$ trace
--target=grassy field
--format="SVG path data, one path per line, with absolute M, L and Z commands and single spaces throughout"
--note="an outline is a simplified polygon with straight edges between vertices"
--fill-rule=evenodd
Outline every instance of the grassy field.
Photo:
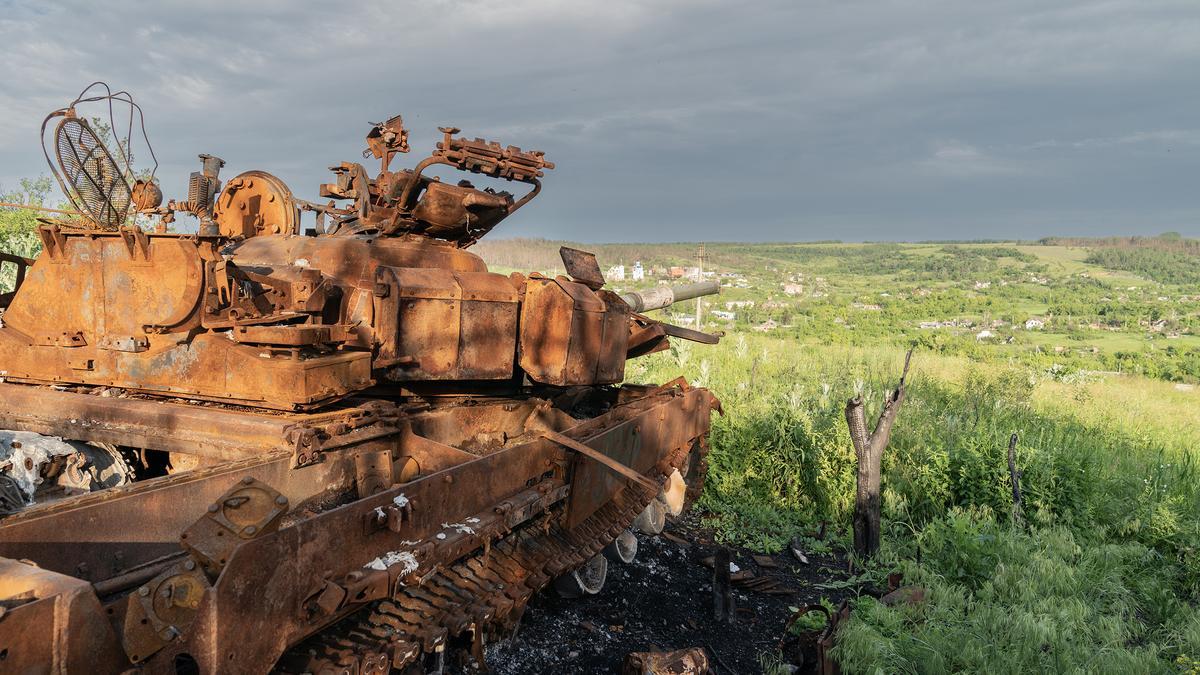
M 1194 451 L 1200 438 L 1200 392 L 1132 375 L 1064 382 L 1020 366 L 973 363 L 963 358 L 917 353 L 909 393 L 883 466 L 885 545 L 880 557 L 866 566 L 863 578 L 881 579 L 889 570 L 902 569 L 906 581 L 928 589 L 927 603 L 889 608 L 863 596 L 837 646 L 837 657 L 848 672 L 1176 672 L 1200 654 L 1200 614 L 1195 607 L 1200 591 L 1200 486 Z M 808 547 L 846 546 L 854 487 L 854 457 L 843 418 L 844 401 L 861 390 L 876 408 L 900 371 L 900 350 L 805 346 L 774 338 L 739 334 L 714 347 L 685 346 L 632 363 L 631 379 L 661 380 L 683 371 L 721 396 L 727 414 L 715 424 L 709 486 L 700 505 L 726 540 L 766 550 L 777 549 L 793 536 L 811 534 L 821 520 L 834 524 L 832 542 L 805 541 Z M 1018 454 L 1026 503 L 1022 519 L 1013 520 L 1005 457 L 1006 441 L 1013 432 L 1020 434 Z

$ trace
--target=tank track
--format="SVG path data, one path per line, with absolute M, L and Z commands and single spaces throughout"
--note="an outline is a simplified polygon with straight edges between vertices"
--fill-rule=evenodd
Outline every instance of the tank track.
M 427 654 L 440 664 L 445 657 L 447 644 L 468 635 L 470 656 L 482 666 L 484 639 L 508 634 L 516 628 L 530 598 L 553 579 L 585 563 L 619 535 L 656 496 L 644 488 L 631 484 L 576 528 L 568 531 L 550 515 L 529 523 L 482 550 L 428 576 L 418 585 L 406 586 L 396 598 L 376 601 L 296 646 L 281 659 L 275 672 L 291 674 L 310 673 L 317 675 L 384 675 L 392 671 L 425 672 L 423 663 Z

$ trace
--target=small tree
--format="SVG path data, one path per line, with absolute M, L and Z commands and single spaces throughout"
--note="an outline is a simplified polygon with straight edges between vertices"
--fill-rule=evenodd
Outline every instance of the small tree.
M 881 533 L 880 498 L 881 466 L 882 454 L 889 444 L 891 432 L 906 392 L 905 383 L 913 351 L 911 348 L 906 354 L 903 371 L 898 386 L 886 398 L 874 430 L 868 433 L 865 415 L 864 399 L 861 394 L 849 400 L 844 410 L 857 459 L 857 487 L 853 523 L 855 553 L 861 558 L 870 558 L 879 550 Z

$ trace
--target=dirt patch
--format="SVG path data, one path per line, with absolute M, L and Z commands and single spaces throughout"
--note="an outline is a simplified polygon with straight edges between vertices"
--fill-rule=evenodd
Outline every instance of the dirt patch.
M 530 673 L 618 673 L 628 652 L 705 647 L 716 673 L 761 673 L 760 656 L 774 651 L 794 608 L 814 603 L 825 597 L 836 603 L 853 591 L 818 587 L 847 578 L 845 559 L 834 555 L 809 555 L 809 565 L 800 563 L 789 553 L 755 558 L 750 550 L 731 549 L 731 561 L 739 570 L 769 582 L 751 582 L 795 591 L 789 594 L 771 594 L 735 587 L 736 616 L 728 623 L 718 623 L 714 618 L 711 563 L 705 561 L 716 550 L 710 534 L 691 516 L 666 528 L 670 537 L 640 535 L 637 559 L 629 565 L 610 564 L 606 585 L 599 594 L 577 599 L 563 599 L 549 589 L 532 599 L 515 637 L 489 647 L 487 663 L 497 675 L 518 675 Z

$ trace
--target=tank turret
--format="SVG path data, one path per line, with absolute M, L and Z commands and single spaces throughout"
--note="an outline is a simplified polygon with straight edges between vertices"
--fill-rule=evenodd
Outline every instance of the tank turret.
M 370 388 L 469 393 L 531 383 L 558 386 L 613 384 L 623 380 L 625 359 L 638 355 L 651 321 L 636 314 L 717 290 L 714 283 L 619 296 L 606 290 L 593 257 L 586 272 L 569 264 L 570 278 L 494 274 L 468 247 L 539 194 L 544 171 L 555 168 L 542 152 L 457 136 L 459 129 L 445 126 L 433 152 L 410 169 L 392 169 L 394 155 L 410 150 L 400 115 L 370 128 L 364 153 L 381 160 L 373 177 L 361 163 L 344 162 L 332 168 L 335 180 L 319 187 L 323 205 L 298 198 L 282 180 L 262 170 L 245 171 L 220 183 L 221 158 L 202 153 L 201 170 L 191 174 L 185 200 L 151 199 L 153 181 L 128 184 L 127 156 L 95 152 L 104 145 L 73 106 L 50 115 L 60 162 L 50 168 L 84 217 L 75 222 L 47 221 L 39 228 L 46 264 L 33 265 L 8 303 L 0 338 L 0 358 L 10 380 L 109 386 L 149 393 L 293 410 L 310 409 Z M 529 185 L 523 196 L 461 180 L 450 184 L 429 173 L 438 166 L 496 181 Z M 196 235 L 144 230 L 129 215 L 171 224 L 179 214 L 198 220 Z M 102 310 L 79 307 L 78 298 L 105 298 Z M 89 147 L 103 162 L 75 162 Z M 316 214 L 310 226 L 303 223 L 304 213 Z M 46 312 L 47 302 L 64 309 Z

